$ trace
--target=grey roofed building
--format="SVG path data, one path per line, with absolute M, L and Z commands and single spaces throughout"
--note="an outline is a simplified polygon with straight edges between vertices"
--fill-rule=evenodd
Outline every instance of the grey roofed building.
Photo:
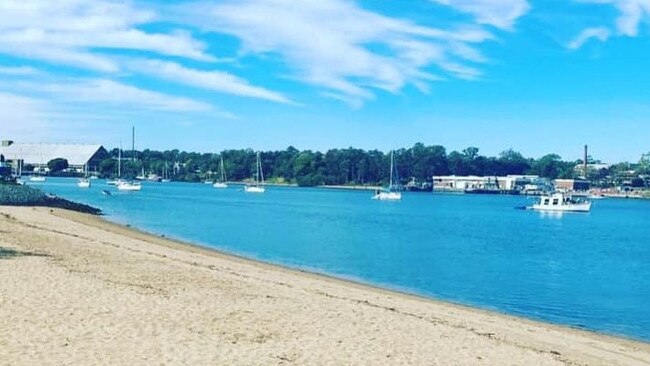
M 28 164 L 36 166 L 43 166 L 53 159 L 60 158 L 66 159 L 71 167 L 81 168 L 88 163 L 90 169 L 97 167 L 101 161 L 110 155 L 103 146 L 98 144 L 63 144 L 31 143 L 12 143 L 7 146 L 0 146 L 0 153 L 9 161 L 22 160 L 23 164 Z

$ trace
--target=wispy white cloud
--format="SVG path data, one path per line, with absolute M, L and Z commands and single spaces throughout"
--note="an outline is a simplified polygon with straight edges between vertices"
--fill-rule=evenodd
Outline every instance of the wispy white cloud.
M 211 111 L 215 108 L 210 104 L 183 97 L 170 95 L 137 87 L 107 79 L 60 79 L 41 81 L 9 81 L 5 80 L 2 84 L 2 88 L 14 90 L 24 94 L 36 96 L 53 104 L 61 103 L 67 106 L 78 105 L 82 106 L 94 104 L 98 111 L 119 109 L 120 110 L 146 109 L 158 111 L 191 112 L 202 112 Z
M 0 91 L 0 110 L 7 111 L 11 111 L 11 113 L 4 113 L 0 114 L 0 124 L 2 127 L 0 130 L 0 139 L 10 139 L 19 136 L 34 140 L 39 139 L 49 126 L 47 117 L 50 107 L 47 103 L 38 99 Z
M 0 66 L 0 75 L 21 76 L 29 76 L 38 75 L 42 72 L 32 67 L 28 66 L 14 66 L 8 67 Z
M 262 99 L 280 103 L 291 104 L 291 100 L 279 93 L 263 88 L 251 85 L 245 80 L 228 73 L 219 71 L 205 71 L 186 67 L 177 63 L 157 60 L 140 60 L 131 63 L 131 67 L 135 70 L 175 82 L 209 90 L 241 96 Z
M 593 28 L 589 28 L 585 29 L 573 40 L 567 45 L 568 48 L 573 50 L 581 48 L 586 42 L 592 39 L 596 39 L 604 42 L 608 39 L 611 33 L 610 30 L 605 27 L 597 27 Z
M 51 1 L 47 0 L 0 0 L 0 53 L 30 58 L 106 72 L 113 72 L 119 70 L 119 65 L 108 55 L 97 52 L 98 49 L 113 49 L 145 51 L 170 56 L 177 56 L 196 60 L 209 61 L 215 59 L 205 52 L 205 44 L 192 38 L 186 31 L 179 30 L 168 33 L 146 32 L 137 28 L 155 20 L 156 14 L 152 11 L 138 9 L 131 2 L 125 1 L 99 0 L 92 1 L 76 0 Z
M 475 45 L 493 38 L 491 34 L 475 24 L 462 25 L 450 30 L 420 26 L 407 20 L 392 18 L 362 8 L 352 1 L 338 0 L 323 1 L 309 0 L 295 2 L 280 0 L 245 0 L 241 1 L 225 1 L 219 4 L 198 3 L 193 5 L 184 4 L 182 9 L 175 9 L 185 15 L 184 21 L 194 24 L 207 31 L 232 35 L 242 41 L 241 54 L 246 55 L 266 55 L 279 56 L 293 72 L 291 78 L 323 88 L 323 95 L 346 101 L 355 106 L 374 97 L 375 89 L 397 94 L 407 83 L 422 88 L 432 80 L 442 77 L 439 73 L 453 77 L 476 78 L 481 74 L 474 64 L 485 60 Z
M 437 3 L 449 6 L 461 12 L 472 15 L 481 24 L 485 24 L 507 30 L 512 30 L 516 20 L 525 14 L 530 10 L 530 4 L 525 0 L 431 0 Z
M 650 0 L 575 0 L 578 2 L 583 3 L 607 5 L 615 7 L 618 10 L 619 14 L 615 20 L 615 24 L 610 28 L 602 26 L 584 29 L 578 37 L 567 46 L 573 49 L 579 48 L 587 40 L 591 38 L 596 38 L 604 42 L 614 33 L 624 36 L 633 37 L 637 36 L 639 32 L 639 28 L 644 20 L 650 21 Z M 575 42 L 586 36 L 582 42 Z

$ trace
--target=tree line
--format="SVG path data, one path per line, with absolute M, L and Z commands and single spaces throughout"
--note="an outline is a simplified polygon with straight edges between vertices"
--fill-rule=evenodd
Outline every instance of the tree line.
M 481 155 L 478 148 L 472 147 L 448 153 L 443 146 L 418 143 L 409 148 L 402 148 L 394 151 L 396 169 L 400 182 L 404 184 L 410 181 L 430 182 L 433 175 L 460 175 L 501 176 L 511 174 L 533 174 L 553 179 L 576 177 L 576 161 L 564 161 L 557 154 L 549 154 L 537 159 L 528 158 L 513 150 L 507 150 L 495 157 Z M 285 150 L 261 152 L 261 162 L 267 181 L 279 183 L 292 183 L 304 186 L 327 185 L 371 185 L 386 184 L 389 176 L 390 154 L 377 150 L 364 150 L 355 148 L 331 149 L 326 152 L 303 150 L 289 147 Z M 219 153 L 200 153 L 175 150 L 158 151 L 148 150 L 130 152 L 122 152 L 122 176 L 129 178 L 145 172 L 166 175 L 175 180 L 186 181 L 199 181 L 218 177 L 220 170 L 220 159 L 223 158 L 228 181 L 243 181 L 251 178 L 255 172 L 256 152 L 251 149 L 226 150 Z M 113 178 L 117 173 L 118 148 L 109 151 L 110 157 L 99 164 L 99 175 Z

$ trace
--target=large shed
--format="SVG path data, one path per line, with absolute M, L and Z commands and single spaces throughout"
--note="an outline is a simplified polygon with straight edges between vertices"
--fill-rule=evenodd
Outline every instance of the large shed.
M 62 158 L 67 160 L 70 167 L 78 170 L 87 165 L 89 170 L 97 169 L 101 161 L 109 157 L 107 150 L 102 145 L 96 144 L 58 144 L 36 143 L 13 143 L 0 145 L 0 153 L 8 161 L 20 161 L 22 165 L 45 166 L 50 161 L 57 158 Z

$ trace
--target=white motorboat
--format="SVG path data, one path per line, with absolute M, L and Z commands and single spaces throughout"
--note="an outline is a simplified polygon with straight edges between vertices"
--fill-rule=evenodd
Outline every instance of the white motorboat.
M 541 196 L 539 202 L 527 208 L 529 209 L 541 211 L 570 212 L 589 212 L 592 204 L 588 201 L 577 200 L 570 196 L 563 193 L 552 193 L 554 194 Z
M 397 175 L 394 163 L 394 153 L 392 150 L 391 153 L 390 178 L 388 189 L 381 190 L 377 190 L 371 198 L 377 200 L 396 201 L 401 200 L 402 196 L 397 187 L 393 182 L 394 174 Z
M 46 181 L 46 177 L 45 176 L 37 175 L 31 175 L 29 179 L 30 182 L 44 182 Z
M 216 188 L 222 188 L 220 189 L 228 188 L 228 185 L 226 183 L 222 182 L 217 182 L 213 184 L 213 187 Z
M 123 191 L 139 191 L 142 189 L 142 185 L 138 182 L 126 182 L 122 182 L 117 184 L 117 189 Z
M 244 191 L 248 193 L 264 193 L 265 189 L 263 186 L 264 182 L 264 178 L 260 158 L 260 154 L 258 151 L 257 156 L 256 167 L 255 180 L 255 184 L 251 185 L 244 186 Z

